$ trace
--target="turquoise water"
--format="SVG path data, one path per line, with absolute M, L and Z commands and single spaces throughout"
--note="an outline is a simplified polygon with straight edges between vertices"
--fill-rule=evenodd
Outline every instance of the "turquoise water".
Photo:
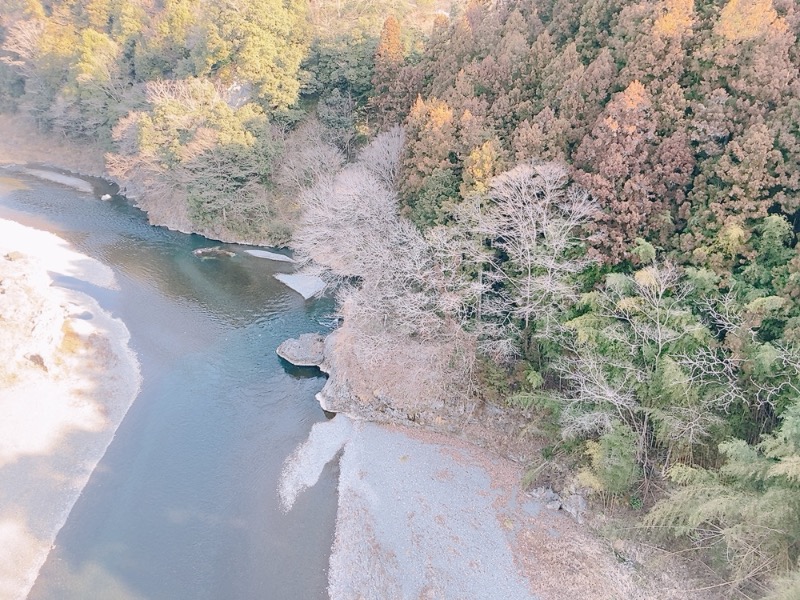
M 307 301 L 272 278 L 273 273 L 291 271 L 291 266 L 245 255 L 238 246 L 225 246 L 238 254 L 232 258 L 201 260 L 190 253 L 195 248 L 217 244 L 203 238 L 148 226 L 145 215 L 118 197 L 106 203 L 48 183 L 24 180 L 28 188 L 0 195 L 0 216 L 53 232 L 69 241 L 77 250 L 112 267 L 121 289 L 112 292 L 80 286 L 126 324 L 144 376 L 141 391 L 63 528 L 30 595 L 30 600 L 113 599 L 325 599 L 328 561 L 336 512 L 336 466 L 329 467 L 318 485 L 304 493 L 290 513 L 281 512 L 276 487 L 283 461 L 306 437 L 313 423 L 326 419 L 313 396 L 324 383 L 315 371 L 291 368 L 276 357 L 275 347 L 286 338 L 310 331 L 324 331 L 332 305 L 326 301 Z M 64 278 L 59 285 L 77 285 Z

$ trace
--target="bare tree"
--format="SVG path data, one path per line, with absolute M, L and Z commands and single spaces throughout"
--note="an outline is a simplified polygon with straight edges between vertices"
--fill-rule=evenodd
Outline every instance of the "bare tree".
M 641 428 L 641 408 L 634 392 L 631 379 L 636 379 L 637 373 L 629 372 L 627 377 L 620 377 L 613 381 L 607 374 L 612 361 L 596 353 L 581 352 L 562 361 L 556 367 L 570 383 L 569 392 L 564 396 L 565 404 L 562 416 L 562 435 L 568 438 L 602 434 L 611 430 L 615 421 L 628 424 L 641 437 L 644 433 Z
M 521 322 L 526 333 L 535 320 L 538 330 L 536 334 L 545 337 L 554 335 L 562 308 L 577 297 L 574 276 L 584 270 L 593 260 L 578 250 L 584 242 L 579 236 L 581 226 L 591 219 L 596 207 L 587 191 L 569 185 L 566 168 L 553 163 L 533 164 L 525 163 L 491 180 L 489 196 L 491 204 L 487 211 L 474 210 L 471 219 L 475 232 L 487 238 L 493 247 L 505 254 L 505 260 L 495 260 L 486 274 L 490 282 L 502 284 L 501 292 L 481 311 L 488 317 L 490 308 L 497 314 L 506 314 Z
M 321 179 L 333 177 L 343 166 L 345 161 L 344 154 L 335 146 L 324 141 L 324 131 L 319 122 L 312 120 L 303 124 L 296 130 L 285 135 L 283 153 L 276 168 L 275 181 L 284 196 L 297 196 L 314 188 Z
M 632 335 L 617 335 L 613 338 L 621 344 L 627 345 L 631 354 L 641 353 L 643 348 L 653 348 L 647 354 L 650 358 L 648 367 L 652 369 L 670 344 L 701 329 L 702 325 L 691 318 L 686 299 L 691 290 L 690 286 L 682 279 L 680 270 L 669 260 L 662 263 L 656 262 L 636 272 L 633 277 L 622 276 L 610 279 L 600 296 L 602 314 L 626 325 Z M 614 286 L 610 281 L 619 281 Z
M 344 322 L 342 335 L 348 336 L 347 352 L 354 356 L 351 368 L 360 370 L 360 378 L 370 382 L 396 406 L 420 406 L 452 399 L 469 386 L 475 354 L 475 335 L 464 330 L 470 309 L 480 294 L 462 268 L 468 243 L 462 232 L 440 228 L 423 235 L 411 222 L 399 216 L 397 196 L 391 185 L 396 176 L 403 131 L 397 129 L 377 138 L 362 154 L 358 162 L 345 168 L 335 175 L 322 177 L 300 197 L 303 213 L 293 243 L 298 255 L 306 259 L 307 266 L 336 286 Z
M 4 62 L 15 68 L 26 78 L 30 78 L 36 75 L 35 61 L 39 58 L 39 44 L 45 25 L 43 21 L 31 19 L 32 20 L 21 20 L 14 23 L 8 28 L 2 49 L 11 55 L 0 57 L 0 61 Z
M 405 137 L 405 132 L 402 127 L 397 125 L 378 135 L 373 142 L 363 149 L 359 156 L 359 162 L 376 175 L 389 190 L 394 190 L 397 186 Z

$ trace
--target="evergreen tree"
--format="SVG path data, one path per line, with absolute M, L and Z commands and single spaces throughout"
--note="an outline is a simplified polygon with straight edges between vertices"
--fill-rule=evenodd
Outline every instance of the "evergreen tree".
M 391 85 L 402 66 L 403 60 L 403 48 L 401 38 L 400 24 L 397 18 L 389 15 L 384 23 L 374 58 L 374 67 L 372 79 L 373 92 L 370 101 L 371 106 L 377 111 L 379 124 L 384 125 L 395 121 L 397 116 L 392 109 L 395 101 L 392 92 Z
M 592 131 L 582 142 L 575 156 L 575 164 L 581 171 L 576 174 L 576 180 L 593 192 L 603 212 L 594 227 L 598 234 L 595 244 L 610 260 L 617 260 L 626 256 L 632 240 L 641 237 L 666 245 L 674 231 L 673 214 L 692 173 L 692 161 L 685 136 L 678 136 L 661 141 L 656 134 L 656 121 L 650 96 L 641 82 L 635 81 L 623 91 L 614 96 L 598 119 Z M 670 182 L 658 177 L 659 161 L 669 154 L 671 164 Z
M 754 448 L 741 440 L 734 440 L 720 444 L 720 451 L 727 461 L 719 471 L 683 466 L 674 466 L 669 475 L 680 487 L 656 506 L 646 521 L 675 536 L 692 535 L 699 545 L 722 546 L 735 586 L 772 573 L 783 573 L 795 567 L 800 551 L 800 411 L 800 404 L 796 403 L 786 411 L 780 428 L 768 435 Z

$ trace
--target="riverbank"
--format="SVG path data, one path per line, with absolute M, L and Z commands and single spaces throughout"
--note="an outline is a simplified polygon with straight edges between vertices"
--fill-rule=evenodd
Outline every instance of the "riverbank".
M 59 287 L 54 281 L 60 277 L 73 278 L 94 286 L 114 289 L 114 274 L 105 266 L 72 250 L 60 237 L 0 219 L 0 290 L 4 296 L 0 308 L 0 452 L 0 598 L 25 599 L 63 524 L 137 394 L 140 382 L 138 362 L 128 346 L 129 334 L 123 323 L 104 312 L 94 299 L 85 294 Z M 12 185 L 9 181 L 0 182 L 0 195 Z
M 287 461 L 279 490 L 284 506 L 289 510 L 304 489 L 313 486 L 328 461 L 339 459 L 339 505 L 330 565 L 328 590 L 331 600 L 399 598 L 546 600 L 706 600 L 715 596 L 692 587 L 702 588 L 681 563 L 668 556 L 647 557 L 647 547 L 618 543 L 613 547 L 562 512 L 548 507 L 547 502 L 521 489 L 522 469 L 513 462 L 491 454 L 463 440 L 416 428 L 354 420 L 339 414 L 333 420 L 315 425 L 308 439 Z M 621 555 L 637 553 L 642 562 L 634 562 Z
M 319 336 L 309 335 L 285 343 L 279 353 L 283 358 L 296 357 L 304 364 L 317 365 L 329 375 L 325 386 L 317 397 L 323 409 L 338 413 L 332 421 L 315 425 L 307 441 L 286 461 L 279 489 L 284 508 L 290 510 L 298 496 L 314 485 L 327 462 L 339 460 L 339 495 L 335 535 L 330 564 L 328 592 L 332 600 L 363 598 L 509 599 L 548 600 L 708 600 L 718 598 L 697 566 L 622 533 L 612 533 L 604 515 L 585 512 L 586 503 L 579 495 L 563 499 L 549 489 L 527 490 L 524 485 L 524 462 L 509 459 L 515 441 L 488 446 L 503 428 L 480 425 L 481 414 L 457 423 L 447 414 L 434 424 L 413 423 L 360 386 L 359 372 L 346 348 L 346 324 L 326 337 L 322 357 L 318 357 Z M 604 537 L 595 530 L 609 529 Z
M 95 145 L 84 143 L 79 144 L 62 137 L 40 133 L 27 117 L 21 114 L 0 114 L 0 165 L 17 164 L 40 164 L 89 176 L 108 179 L 108 175 L 105 168 L 104 151 Z

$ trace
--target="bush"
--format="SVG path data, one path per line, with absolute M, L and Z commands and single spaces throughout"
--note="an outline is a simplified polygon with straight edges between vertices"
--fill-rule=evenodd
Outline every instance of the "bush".
M 601 436 L 598 441 L 587 441 L 586 446 L 586 453 L 590 460 L 590 467 L 579 473 L 579 481 L 598 492 L 617 496 L 629 492 L 642 474 L 637 462 L 636 449 L 636 437 L 634 432 L 626 425 L 617 422 L 609 432 Z

